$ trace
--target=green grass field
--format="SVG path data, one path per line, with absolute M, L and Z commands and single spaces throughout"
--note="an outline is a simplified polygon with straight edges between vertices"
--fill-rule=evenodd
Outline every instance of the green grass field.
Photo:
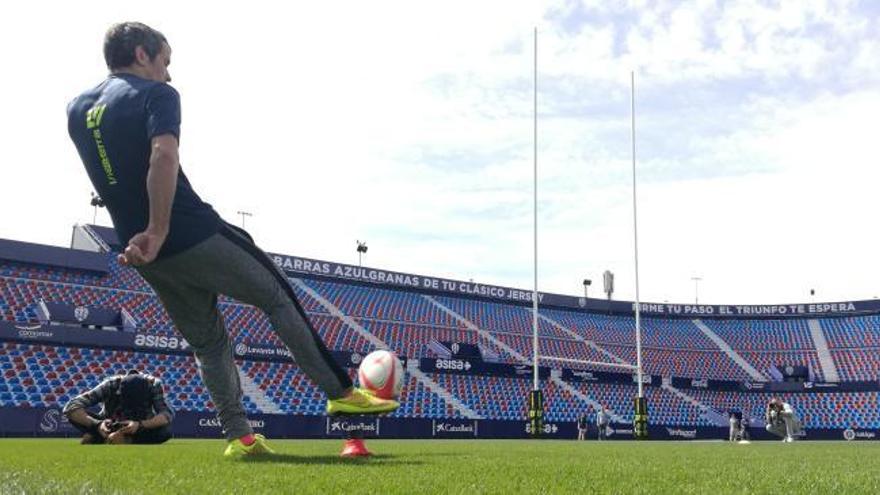
M 162 446 L 80 446 L 72 440 L 0 439 L 0 493 L 240 493 L 320 493 L 324 494 L 411 493 L 696 493 L 705 494 L 728 493 L 828 493 L 843 494 L 880 493 L 880 442 L 802 442 L 791 444 L 764 441 L 746 445 L 719 443 L 673 442 L 475 441 L 369 441 L 369 447 L 378 455 L 368 460 L 343 460 L 337 457 L 342 441 L 274 441 L 279 456 L 260 459 L 231 461 L 220 456 L 224 445 L 220 440 L 174 440 Z

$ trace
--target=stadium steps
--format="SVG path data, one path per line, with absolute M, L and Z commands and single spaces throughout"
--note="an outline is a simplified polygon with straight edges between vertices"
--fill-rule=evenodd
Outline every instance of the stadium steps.
M 505 351 L 511 356 L 526 364 L 531 364 L 531 360 L 508 345 L 493 336 L 487 331 L 481 329 L 469 320 L 448 307 L 439 302 L 431 296 L 423 295 L 421 296 L 441 310 L 462 323 L 467 328 L 475 332 L 485 340 L 493 344 L 498 349 Z
M 423 373 L 419 369 L 417 360 L 409 360 L 407 363 L 407 372 L 414 377 L 427 388 L 436 394 L 447 403 L 452 405 L 464 416 L 469 419 L 483 419 L 480 415 L 451 394 L 450 392 Z
M 696 399 L 677 388 L 674 387 L 664 379 L 661 388 L 676 396 L 687 403 L 692 405 L 701 411 L 702 418 L 717 426 L 726 426 L 730 423 L 728 417 L 703 404 Z
M 834 382 L 840 382 L 839 374 L 833 358 L 829 349 L 828 344 L 819 321 L 815 319 L 810 319 L 808 324 L 822 370 L 825 381 Z
M 318 302 L 330 315 L 340 319 L 350 328 L 357 332 L 377 349 L 390 350 L 390 346 L 367 330 L 352 318 L 344 313 L 336 306 L 299 278 L 289 278 L 290 282 L 298 287 Z M 457 399 L 453 397 L 451 393 L 418 370 L 418 359 L 408 360 L 408 370 L 420 383 L 452 405 L 464 416 L 471 418 L 478 418 L 477 414 Z M 415 367 L 411 367 L 414 363 Z
M 576 397 L 585 403 L 591 406 L 595 410 L 599 410 L 604 406 L 599 402 L 585 394 L 576 388 L 566 382 L 559 377 L 555 370 L 551 370 L 551 381 L 561 388 L 569 392 L 572 396 Z M 610 415 L 613 422 L 620 423 L 626 423 L 630 422 L 609 408 Z
M 733 349 L 719 336 L 700 320 L 698 319 L 692 321 L 696 326 L 726 354 L 736 363 L 755 381 L 764 382 L 768 381 L 767 377 L 762 374 Z
M 285 413 L 278 405 L 267 397 L 265 395 L 260 388 L 246 373 L 242 372 L 240 368 L 237 368 L 244 394 L 248 396 L 253 403 L 256 404 L 263 413 L 280 414 Z
M 352 318 L 344 313 L 336 306 L 299 278 L 289 278 L 288 280 L 305 292 L 319 303 L 330 315 L 339 319 L 349 327 L 357 332 L 377 349 L 389 350 L 390 346 L 367 330 Z
M 581 342 L 597 351 L 598 352 L 606 356 L 618 364 L 622 364 L 631 365 L 617 355 L 598 345 L 595 342 L 587 340 L 575 332 L 565 327 L 556 321 L 539 313 L 539 318 L 540 318 L 552 325 L 559 330 L 565 333 L 574 339 Z

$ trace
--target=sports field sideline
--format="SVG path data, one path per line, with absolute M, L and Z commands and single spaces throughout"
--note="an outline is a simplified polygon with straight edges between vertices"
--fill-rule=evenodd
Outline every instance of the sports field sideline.
M 0 493 L 353 493 L 785 493 L 880 493 L 880 442 L 802 442 L 791 444 L 764 442 L 742 445 L 715 442 L 579 442 L 569 441 L 369 441 L 369 446 L 377 455 L 369 459 L 342 460 L 337 456 L 342 442 L 329 440 L 293 440 L 272 442 L 279 455 L 267 458 L 239 461 L 222 458 L 223 441 L 215 440 L 174 440 L 163 446 L 81 446 L 69 439 L 0 439 Z

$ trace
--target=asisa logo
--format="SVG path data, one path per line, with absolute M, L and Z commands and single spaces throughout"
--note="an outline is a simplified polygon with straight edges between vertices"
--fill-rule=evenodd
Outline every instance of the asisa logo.
M 545 434 L 554 434 L 558 432 L 559 428 L 557 424 L 549 423 L 545 423 L 542 428 L 542 432 Z M 525 429 L 526 433 L 531 433 L 532 428 L 531 427 L 531 423 L 526 422 Z
M 437 359 L 435 363 L 435 368 L 445 370 L 455 370 L 464 371 L 468 370 L 473 366 L 467 361 L 458 360 L 442 359 Z
M 160 349 L 176 349 L 185 350 L 190 346 L 185 340 L 181 338 L 156 335 L 138 334 L 135 338 L 134 345 L 140 347 L 146 347 Z

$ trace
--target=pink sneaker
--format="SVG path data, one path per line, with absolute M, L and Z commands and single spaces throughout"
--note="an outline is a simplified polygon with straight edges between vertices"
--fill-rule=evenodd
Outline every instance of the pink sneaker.
M 343 449 L 340 456 L 345 458 L 360 457 L 367 457 L 373 454 L 366 448 L 364 441 L 361 439 L 349 439 L 345 440 Z

